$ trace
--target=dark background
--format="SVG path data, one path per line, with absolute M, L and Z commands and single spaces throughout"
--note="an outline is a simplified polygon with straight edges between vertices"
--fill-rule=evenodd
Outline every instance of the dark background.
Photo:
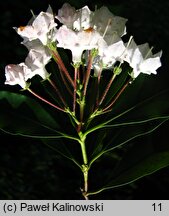
M 71 167 L 71 163 L 43 145 L 40 141 L 13 136 L 6 135 L 1 132 L 0 135 L 0 199 L 82 199 L 79 189 L 81 185 L 80 179 L 83 179 L 76 166 Z M 134 36 L 136 43 L 140 44 L 147 42 L 154 47 L 155 51 L 163 50 L 162 62 L 162 66 L 158 71 L 156 78 L 156 82 L 149 88 L 159 88 L 164 89 L 168 88 L 169 78 L 168 61 L 169 63 L 169 0 L 160 1 L 152 0 L 116 0 L 112 1 L 104 0 L 104 4 L 115 14 L 129 19 L 127 23 L 128 34 Z M 36 14 L 47 9 L 49 3 L 55 12 L 63 5 L 64 1 L 36 0 L 29 0 L 25 1 L 21 0 L 6 0 L 0 2 L 0 86 L 1 90 L 11 90 L 11 88 L 3 85 L 4 79 L 4 69 L 5 65 L 12 63 L 16 64 L 22 62 L 27 54 L 26 50 L 20 43 L 22 40 L 11 27 L 17 26 L 26 25 L 31 17 L 30 8 Z M 93 199 L 168 199 L 169 181 L 169 168 L 167 167 L 130 185 L 104 192 L 98 195 L 93 196 Z M 168 133 L 169 123 L 165 123 L 147 139 L 160 145 L 169 144 L 168 139 Z M 93 1 L 81 1 L 73 0 L 68 2 L 78 8 L 88 5 L 92 11 L 97 4 L 99 7 L 103 5 L 103 1 L 91 0 Z M 141 138 L 136 141 L 141 143 L 147 141 Z M 12 92 L 18 89 L 12 88 Z

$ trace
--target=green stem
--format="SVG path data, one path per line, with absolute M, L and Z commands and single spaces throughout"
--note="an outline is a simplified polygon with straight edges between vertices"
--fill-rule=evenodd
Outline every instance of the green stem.
M 80 142 L 82 154 L 83 160 L 83 165 L 81 167 L 83 173 L 84 181 L 84 186 L 82 190 L 82 194 L 87 201 L 88 199 L 87 193 L 88 191 L 88 173 L 89 169 L 88 164 L 87 152 L 86 151 L 85 138 L 82 133 L 79 133 L 80 138 L 81 140 Z
M 80 137 L 81 139 L 80 144 L 82 152 L 83 160 L 84 165 L 86 166 L 88 162 L 86 148 L 85 141 L 85 137 L 83 137 L 80 133 Z
M 85 98 L 83 97 L 80 101 L 80 105 L 79 103 L 80 109 L 80 119 L 77 129 L 78 134 L 82 129 L 83 123 L 84 112 L 85 102 Z
M 87 196 L 88 188 L 88 166 L 86 165 L 87 166 L 83 165 L 82 164 L 82 168 L 84 179 L 84 187 L 82 191 L 82 194 L 87 201 L 88 199 L 88 194 Z
M 80 102 L 80 121 L 83 122 L 84 110 L 85 103 L 85 99 L 83 98 Z

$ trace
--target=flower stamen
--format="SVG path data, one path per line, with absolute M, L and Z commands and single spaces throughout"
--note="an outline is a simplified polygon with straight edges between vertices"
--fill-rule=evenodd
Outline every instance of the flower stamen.
M 108 30 L 108 29 L 112 22 L 112 19 L 109 19 L 107 25 L 103 34 L 103 38 L 104 38 Z

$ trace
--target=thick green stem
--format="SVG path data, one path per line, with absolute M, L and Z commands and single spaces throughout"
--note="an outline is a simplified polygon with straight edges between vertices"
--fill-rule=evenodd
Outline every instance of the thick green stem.
M 82 152 L 83 160 L 84 165 L 87 165 L 88 162 L 87 155 L 85 141 L 85 137 L 81 134 L 83 133 L 79 133 L 81 140 L 81 142 L 80 143 Z
M 79 103 L 80 109 L 80 120 L 77 128 L 77 132 L 80 133 L 82 129 L 83 123 L 84 112 L 85 102 L 85 98 L 83 97 L 84 98 L 80 100 L 80 105 Z
M 82 193 L 85 199 L 88 200 L 87 191 L 88 193 L 88 170 L 89 170 L 87 165 L 82 165 L 82 169 L 84 178 L 84 187 L 82 191 Z
M 83 98 L 80 102 L 80 121 L 83 122 L 84 111 L 85 103 L 85 99 Z
M 86 153 L 85 137 L 84 138 L 83 134 L 79 133 L 80 139 L 81 137 L 81 142 L 80 142 L 82 154 L 83 160 L 83 165 L 81 166 L 83 174 L 84 180 L 84 186 L 82 190 L 82 194 L 87 201 L 88 197 L 87 195 L 88 189 L 88 173 L 89 169 L 88 164 L 87 151 Z

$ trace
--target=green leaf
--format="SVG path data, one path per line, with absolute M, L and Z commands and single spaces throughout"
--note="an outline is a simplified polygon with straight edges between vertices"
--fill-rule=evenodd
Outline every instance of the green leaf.
M 81 169 L 81 163 L 80 165 L 78 158 L 77 160 L 76 156 L 75 152 L 70 151 L 73 149 L 75 149 L 69 146 L 70 142 L 67 146 L 66 144 L 63 140 L 59 140 L 47 139 L 41 139 L 44 144 L 48 147 L 54 151 L 58 153 L 64 157 L 72 161 L 73 162 Z
M 147 98 L 133 106 L 123 112 L 111 119 L 110 120 L 108 124 L 112 121 L 115 122 L 120 122 L 128 124 L 130 122 L 135 122 L 142 121 L 154 118 L 159 117 L 167 116 L 169 113 L 169 90 L 165 90 L 157 94 Z
M 148 121 L 154 118 L 158 118 L 165 117 L 169 115 L 169 90 L 166 90 L 147 98 L 140 102 L 132 106 L 127 109 L 125 109 L 121 110 L 122 109 L 122 105 L 120 102 L 120 108 L 118 102 L 117 104 L 114 108 L 109 115 L 104 118 L 103 117 L 103 115 L 101 115 L 101 119 L 104 119 L 104 123 L 102 120 L 102 123 L 96 124 L 96 118 L 95 121 L 94 126 L 88 129 L 85 134 L 88 135 L 86 134 L 92 133 L 92 132 L 105 127 L 113 127 L 119 125 L 138 124 L 139 122 Z M 126 104 L 123 101 L 124 105 Z M 124 101 L 126 101 L 124 97 Z M 119 113 L 120 110 L 122 111 Z
M 133 106 L 110 119 L 100 124 L 98 124 L 92 128 L 90 128 L 86 131 L 85 135 L 90 135 L 90 137 L 94 136 L 96 138 L 92 142 L 94 147 L 92 150 L 91 164 L 98 158 L 102 156 L 105 152 L 114 150 L 116 148 L 125 144 L 138 137 L 143 136 L 152 132 L 156 129 L 163 123 L 169 119 L 169 90 L 164 90 L 166 91 L 161 92 L 154 96 L 152 96 L 137 104 Z M 99 136 L 105 132 L 107 134 L 107 138 L 101 141 L 102 143 L 97 141 L 97 136 L 100 140 Z M 100 132 L 96 131 L 100 129 Z M 112 112 L 113 113 L 114 109 Z
M 33 112 L 36 117 L 40 122 L 45 124 L 49 126 L 49 125 L 54 127 L 59 128 L 59 126 L 53 117 L 35 100 L 30 98 L 30 97 L 23 95 L 14 93 L 7 91 L 0 91 L 0 100 L 2 104 L 2 101 L 6 101 L 11 107 L 11 109 L 17 109 L 21 108 L 22 104 L 26 104 L 29 108 L 31 113 Z M 5 104 L 3 105 L 1 105 L 0 110 L 3 112 L 5 109 Z M 22 113 L 26 112 L 26 110 L 19 109 L 21 110 L 18 110 Z
M 110 130 L 106 140 L 104 140 L 104 147 L 102 144 L 102 148 L 99 153 L 93 155 L 93 157 L 90 162 L 90 166 L 99 158 L 104 154 L 108 152 L 112 151 L 117 148 L 127 144 L 133 140 L 139 137 L 141 137 L 149 134 L 156 130 L 159 127 L 165 122 L 169 120 L 169 116 L 165 117 L 164 117 L 152 119 L 149 121 L 144 122 L 140 123 L 137 125 L 133 124 L 125 125 L 115 128 L 115 130 Z M 109 131 L 107 130 L 106 130 L 107 132 Z M 113 135 L 113 136 L 111 135 L 112 133 Z
M 57 123 L 43 107 L 37 102 L 30 98 L 26 96 L 14 93 L 2 91 L 0 93 L 0 126 L 1 130 L 5 131 L 11 134 L 20 135 L 30 137 L 35 137 L 39 138 L 47 136 L 54 136 L 58 137 L 63 136 L 55 129 L 59 128 Z
M 40 138 L 57 138 L 64 137 L 70 139 L 78 140 L 76 137 L 69 135 L 64 132 L 57 130 L 61 130 L 60 126 L 51 114 L 53 113 L 53 109 L 50 110 L 50 113 L 42 106 L 36 101 L 24 95 L 8 92 L 4 91 L 0 91 L 0 126 L 1 130 L 5 131 L 12 134 L 25 136 L 29 137 Z M 54 115 L 58 121 L 60 115 L 61 119 L 63 117 L 57 110 Z
M 120 165 L 116 168 L 120 170 L 119 171 L 116 175 L 113 175 L 112 179 L 107 185 L 102 188 L 98 189 L 99 190 L 93 191 L 88 193 L 89 195 L 96 194 L 100 192 L 105 190 L 114 188 L 126 185 L 131 183 L 137 180 L 153 173 L 169 165 L 169 151 L 165 151 L 167 152 L 157 152 L 151 155 L 147 155 L 144 159 L 139 161 L 131 166 L 127 166 L 125 170 L 120 167 L 122 165 Z
M 64 137 L 70 139 L 79 141 L 76 137 L 72 136 L 60 131 L 58 131 L 59 126 L 55 120 L 39 103 L 32 99 L 26 96 L 18 94 L 7 92 L 1 91 L 0 94 L 0 129 L 8 133 L 18 135 L 36 138 L 52 138 L 52 139 Z
M 61 138 L 65 138 L 70 140 L 74 140 L 78 141 L 78 138 L 59 131 L 60 127 L 51 114 L 36 101 L 24 95 L 9 92 L 1 91 L 0 94 L 0 130 L 11 135 L 15 135 L 24 136 L 30 138 L 36 138 L 41 139 L 42 142 L 50 148 L 56 151 L 74 162 L 75 164 L 80 166 L 72 153 L 64 142 L 59 139 Z M 56 114 L 59 112 L 57 110 Z M 52 109 L 51 112 L 52 114 Z

